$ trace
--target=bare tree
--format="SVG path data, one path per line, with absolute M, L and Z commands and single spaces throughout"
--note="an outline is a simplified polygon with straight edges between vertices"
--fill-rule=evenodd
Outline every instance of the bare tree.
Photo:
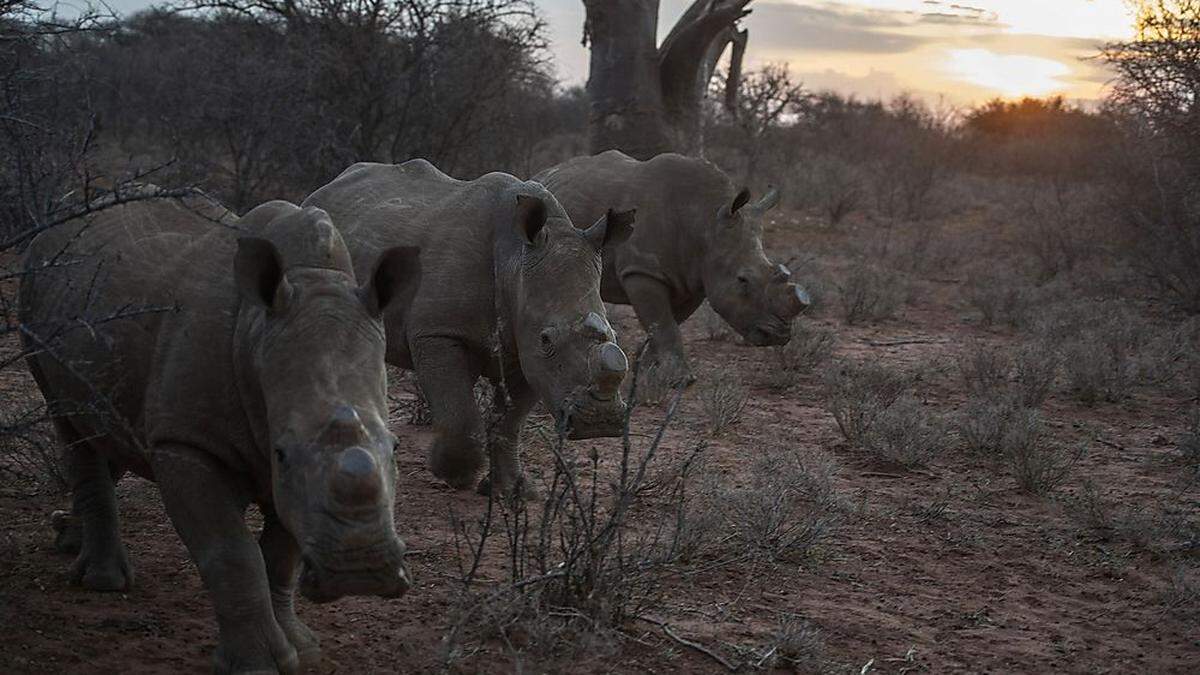
M 801 85 L 792 81 L 787 65 L 768 65 L 760 71 L 750 73 L 743 78 L 739 75 L 740 83 L 738 91 L 725 90 L 724 115 L 736 131 L 737 140 L 736 144 L 745 158 L 744 179 L 752 185 L 757 177 L 761 157 L 768 144 L 772 131 L 778 129 L 786 116 L 795 114 L 807 96 Z M 726 76 L 726 84 L 734 79 Z
M 1127 229 L 1126 249 L 1134 266 L 1189 311 L 1200 312 L 1200 100 L 1200 0 L 1143 0 L 1138 6 L 1135 40 L 1107 44 L 1100 55 L 1119 73 L 1109 101 L 1126 122 L 1127 140 L 1123 165 L 1115 173 L 1113 197 Z
M 591 151 L 618 149 L 643 160 L 665 151 L 699 152 L 702 142 L 702 103 L 715 67 L 728 45 L 733 46 L 726 90 L 726 106 L 735 107 L 748 31 L 738 28 L 739 21 L 750 12 L 745 8 L 752 0 L 695 0 L 680 18 L 661 45 L 656 45 L 659 0 L 583 0 L 586 12 L 583 43 L 591 46 L 590 71 L 587 88 L 591 101 L 589 124 Z

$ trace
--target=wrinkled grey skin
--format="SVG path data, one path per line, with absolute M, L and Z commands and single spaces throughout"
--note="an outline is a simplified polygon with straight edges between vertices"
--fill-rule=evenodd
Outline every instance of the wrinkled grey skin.
M 555 199 L 542 186 L 496 172 L 470 182 L 453 179 L 422 159 L 396 165 L 357 163 L 303 202 L 327 210 L 343 233 L 359 270 L 388 246 L 420 246 L 423 278 L 411 305 L 386 314 L 389 364 L 414 370 L 430 407 L 437 434 L 428 459 L 433 473 L 455 489 L 473 487 L 486 457 L 490 460 L 490 472 L 479 484 L 480 492 L 531 490 L 524 482 L 518 450 L 518 434 L 531 407 L 540 399 L 572 439 L 619 435 L 625 407 L 618 390 L 628 365 L 608 322 L 599 291 L 602 245 L 626 236 L 633 215 L 602 212 L 587 230 L 576 229 Z M 511 401 L 488 435 L 472 390 L 481 375 L 502 383 Z
M 196 563 L 214 604 L 221 633 L 214 663 L 219 672 L 293 672 L 320 659 L 317 637 L 294 615 L 293 590 L 319 603 L 347 595 L 399 596 L 410 586 L 393 520 L 395 437 L 388 431 L 382 312 L 418 275 L 417 251 L 399 248 L 382 254 L 360 288 L 347 251 L 326 213 L 281 202 L 265 203 L 237 223 L 213 203 L 155 200 L 114 207 L 39 235 L 29 249 L 21 292 L 21 317 L 31 370 L 54 415 L 82 533 L 72 578 L 92 590 L 125 590 L 135 578 L 119 534 L 114 481 L 127 471 L 157 482 L 168 515 Z M 256 543 L 244 521 L 245 508 L 254 501 L 265 517 L 262 535 Z M 170 308 L 83 326 L 78 317 L 100 319 L 135 308 Z
M 651 338 L 650 362 L 674 376 L 691 379 L 685 360 L 679 326 L 707 297 L 714 310 L 751 344 L 756 346 L 783 345 L 790 339 L 791 321 L 809 305 L 808 293 L 790 281 L 791 274 L 785 266 L 773 264 L 763 253 L 760 218 L 779 202 L 775 190 L 752 204 L 748 190 L 736 191 L 724 173 L 705 160 L 665 153 L 647 161 L 638 161 L 618 151 L 571 159 L 533 177 L 553 192 L 575 222 L 583 222 L 611 206 L 620 208 L 637 207 L 638 226 L 627 242 L 610 244 L 604 251 L 602 295 L 606 302 L 632 305 Z

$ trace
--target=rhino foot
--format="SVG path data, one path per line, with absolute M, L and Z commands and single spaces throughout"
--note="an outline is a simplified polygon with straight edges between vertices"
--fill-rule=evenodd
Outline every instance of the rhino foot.
M 483 466 L 485 459 L 481 442 L 469 435 L 463 434 L 447 433 L 440 436 L 434 443 L 430 453 L 430 468 L 433 474 L 453 488 L 460 490 L 470 489 L 475 483 L 476 478 Z
M 57 552 L 67 554 L 78 554 L 82 547 L 82 528 L 78 519 L 71 515 L 69 511 L 57 510 L 51 514 L 51 525 L 55 532 L 54 548 Z
M 293 615 L 290 619 L 280 620 L 280 626 L 292 647 L 296 651 L 300 669 L 305 672 L 317 670 L 320 664 L 321 654 L 319 639 L 310 628 Z
M 214 671 L 222 675 L 262 675 L 281 673 L 290 675 L 301 672 L 301 662 L 296 649 L 291 645 L 280 631 L 273 639 L 269 637 L 269 644 L 249 644 L 227 645 L 223 639 L 216 651 L 214 658 Z M 257 631 L 247 630 L 242 636 L 254 635 Z
M 72 583 L 93 591 L 106 592 L 130 591 L 134 584 L 134 572 L 124 548 L 119 542 L 115 547 L 105 552 L 97 553 L 84 548 L 71 566 L 70 575 Z
M 530 502 L 537 501 L 540 497 L 540 491 L 523 475 L 519 476 L 516 480 L 494 481 L 492 476 L 488 475 L 481 480 L 476 488 L 479 495 L 492 496 L 494 484 L 499 487 L 503 496 L 510 498 L 517 498 Z

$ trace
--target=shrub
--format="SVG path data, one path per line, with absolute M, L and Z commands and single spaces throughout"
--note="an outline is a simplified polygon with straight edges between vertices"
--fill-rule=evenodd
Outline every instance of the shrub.
M 902 275 L 897 272 L 864 262 L 858 262 L 851 267 L 840 287 L 840 301 L 845 321 L 851 325 L 867 322 L 875 322 L 893 317 L 907 294 L 907 285 Z
M 736 377 L 726 371 L 718 370 L 706 381 L 700 385 L 700 398 L 710 433 L 715 436 L 740 421 L 747 402 L 747 395 L 744 387 Z
M 1008 392 L 1009 374 L 1012 364 L 1006 352 L 1000 348 L 979 343 L 973 346 L 957 360 L 957 370 L 966 387 L 968 394 L 972 397 L 990 400 L 1003 397 Z
M 791 340 L 785 345 L 774 348 L 774 358 L 768 367 L 767 385 L 776 390 L 785 390 L 795 385 L 800 376 L 810 373 L 827 362 L 832 356 L 836 342 L 835 334 L 830 330 L 802 321 L 798 321 L 793 324 Z
M 968 449 L 986 458 L 998 466 L 1006 466 L 1021 489 L 1032 494 L 1042 495 L 1054 490 L 1065 481 L 1078 458 L 1046 438 L 1040 414 L 1035 410 L 1023 407 L 1013 398 L 998 400 L 971 400 L 959 417 L 957 425 L 958 432 Z
M 984 326 L 1005 325 L 1016 328 L 1023 327 L 1030 322 L 1031 308 L 1035 298 L 1035 289 L 1015 274 L 997 274 L 994 270 L 971 272 L 963 289 L 964 298 L 969 305 L 980 313 L 981 321 Z
M 1118 402 L 1127 398 L 1139 375 L 1138 355 L 1148 339 L 1142 323 L 1126 310 L 1097 303 L 1089 321 L 1080 327 L 1075 335 L 1067 339 L 1061 347 L 1063 367 L 1069 388 L 1079 400 L 1088 405 L 1093 405 L 1101 401 Z
M 701 522 L 712 522 L 705 514 L 715 513 L 720 526 L 719 533 L 726 533 L 735 550 L 752 552 L 771 560 L 784 558 L 795 559 L 825 539 L 836 522 L 840 504 L 833 486 L 834 464 L 824 454 L 806 454 L 783 448 L 774 448 L 760 454 L 751 462 L 747 482 L 737 486 L 711 480 L 708 487 L 700 493 L 700 500 L 689 505 L 688 511 L 699 515 Z
M 803 178 L 805 193 L 811 195 L 816 205 L 826 217 L 831 227 L 838 227 L 847 216 L 861 208 L 864 195 L 863 180 L 858 169 L 846 161 L 833 156 L 822 155 L 812 159 Z
M 843 436 L 853 444 L 865 447 L 872 428 L 881 416 L 907 392 L 914 382 L 913 376 L 893 371 L 879 365 L 869 364 L 839 364 L 826 371 L 823 376 L 827 409 L 834 417 Z
M 1013 359 L 1016 394 L 1021 405 L 1028 408 L 1040 407 L 1048 397 L 1055 383 L 1060 363 L 1059 353 L 1045 340 L 1032 340 L 1021 344 L 1016 351 Z
M 864 447 L 886 461 L 908 467 L 925 466 L 947 447 L 948 429 L 941 416 L 931 412 L 911 395 L 905 394 L 884 410 L 875 420 L 866 433 Z

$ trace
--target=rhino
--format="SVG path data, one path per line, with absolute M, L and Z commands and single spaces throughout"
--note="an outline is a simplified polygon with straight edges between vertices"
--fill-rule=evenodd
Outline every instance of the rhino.
M 779 191 L 773 190 L 754 203 L 747 189 L 736 190 L 724 172 L 705 160 L 667 153 L 642 162 L 613 149 L 594 156 L 576 157 L 533 176 L 558 198 L 574 222 L 583 222 L 612 206 L 635 205 L 638 210 L 638 228 L 625 242 L 612 241 L 604 248 L 601 292 L 604 302 L 632 305 L 639 320 L 652 339 L 647 356 L 652 367 L 672 379 L 692 380 L 685 358 L 679 324 L 692 315 L 707 297 L 714 310 L 753 346 L 784 345 L 790 340 L 792 320 L 811 304 L 808 292 L 791 280 L 791 272 L 783 264 L 773 264 L 763 253 L 760 218 L 779 203 Z
M 405 302 L 419 280 L 419 252 L 408 246 L 379 252 L 359 286 L 345 243 L 325 212 L 284 202 L 265 203 L 239 220 L 208 199 L 150 199 L 114 206 L 40 234 L 30 245 L 21 287 L 20 321 L 29 368 L 45 398 L 62 445 L 74 512 L 82 526 L 80 549 L 70 573 L 74 581 L 96 591 L 131 589 L 135 576 L 119 533 L 115 481 L 127 471 L 156 482 L 168 516 L 201 573 L 215 609 L 220 635 L 213 661 L 218 672 L 295 672 L 319 661 L 319 639 L 295 616 L 294 590 L 316 603 L 348 595 L 400 596 L 411 586 L 393 516 L 396 438 L 387 428 L 384 310 Z M 265 523 L 256 543 L 243 517 L 251 501 L 261 509 Z
M 587 229 L 577 229 L 559 203 L 544 187 L 499 172 L 468 181 L 452 178 L 421 158 L 398 164 L 358 163 L 306 198 L 302 205 L 319 207 L 331 214 L 347 243 L 357 270 L 366 270 L 380 252 L 394 246 L 420 246 L 423 278 L 410 306 L 399 305 L 385 314 L 388 363 L 413 371 L 429 405 L 436 434 L 427 456 L 432 473 L 451 487 L 532 497 L 536 491 L 524 479 L 518 445 L 519 433 L 532 407 L 540 400 L 553 415 L 560 430 L 573 439 L 620 435 L 626 407 L 618 390 L 629 364 L 608 321 L 600 295 L 601 249 L 630 235 L 633 212 L 603 211 Z M 486 429 L 472 388 L 481 375 L 496 383 L 498 419 Z M 489 473 L 477 479 L 487 460 Z

